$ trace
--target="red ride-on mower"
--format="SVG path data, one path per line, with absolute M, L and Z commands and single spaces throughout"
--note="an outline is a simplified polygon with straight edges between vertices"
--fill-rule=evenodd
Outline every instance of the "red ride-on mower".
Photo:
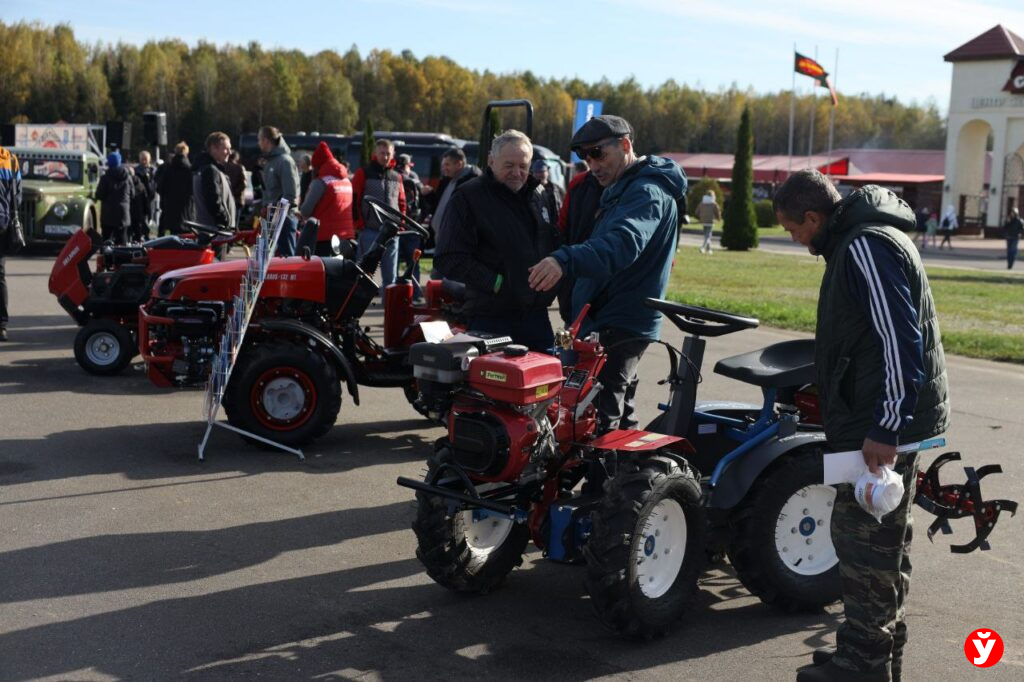
M 359 321 L 379 291 L 374 278 L 386 243 L 400 234 L 403 227 L 424 236 L 428 231 L 409 217 L 374 200 L 369 201 L 381 225 L 379 241 L 358 260 L 301 256 L 272 259 L 222 402 L 230 425 L 284 445 L 299 446 L 323 435 L 334 425 L 342 403 L 341 381 L 357 406 L 360 386 L 399 387 L 417 410 L 415 382 L 408 358 L 409 346 L 424 339 L 420 323 L 445 318 L 453 320 L 458 311 L 439 280 L 427 282 L 424 306 L 414 306 L 410 271 L 384 290 L 384 333 L 381 345 Z M 158 386 L 200 385 L 206 381 L 236 295 L 248 262 L 234 261 L 183 269 L 164 274 L 153 287 L 151 299 L 140 308 L 140 351 L 147 364 L 149 379 Z M 311 238 L 308 224 L 303 230 L 300 246 Z
M 138 306 L 148 300 L 150 291 L 158 276 L 169 271 L 189 266 L 212 263 L 219 248 L 236 243 L 253 245 L 258 231 L 229 232 L 187 221 L 186 226 L 192 233 L 161 237 L 137 244 L 118 246 L 110 244 L 97 245 L 86 231 L 78 231 L 69 239 L 54 264 L 49 280 L 49 291 L 57 297 L 60 304 L 81 327 L 74 342 L 75 358 L 82 368 L 95 375 L 110 375 L 122 371 L 137 353 Z M 89 270 L 89 258 L 96 253 L 96 272 Z

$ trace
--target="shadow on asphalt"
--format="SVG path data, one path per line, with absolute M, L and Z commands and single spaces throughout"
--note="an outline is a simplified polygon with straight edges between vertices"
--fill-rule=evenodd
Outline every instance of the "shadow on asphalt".
M 354 679 L 366 671 L 377 671 L 374 680 L 475 679 L 585 680 L 612 674 L 642 675 L 642 670 L 717 654 L 801 631 L 809 631 L 808 648 L 823 645 L 838 619 L 830 613 L 784 615 L 751 600 L 734 606 L 703 589 L 685 620 L 668 637 L 644 643 L 623 640 L 605 631 L 591 612 L 581 586 L 582 568 L 550 564 L 533 552 L 526 561 L 537 560 L 530 570 L 514 572 L 503 588 L 487 596 L 454 594 L 432 583 L 407 584 L 422 571 L 415 558 L 152 603 L 0 635 L 0 654 L 10 679 L 64 678 L 81 669 L 118 678 L 183 677 L 187 679 Z M 715 580 L 736 582 L 731 576 L 717 570 Z M 385 517 L 400 515 L 389 506 L 384 508 Z M 374 510 L 358 510 L 366 519 Z M 284 533 L 293 520 L 276 529 Z M 319 522 L 332 523 L 329 514 Z
M 337 473 L 374 465 L 427 461 L 435 435 L 424 418 L 418 417 L 375 423 L 344 424 L 346 403 L 337 424 L 326 436 L 303 448 L 306 459 L 302 462 L 290 454 L 251 445 L 235 434 L 215 428 L 208 446 L 204 463 L 197 460 L 197 449 L 206 428 L 205 421 L 154 423 L 59 432 L 40 439 L 5 439 L 0 464 L 0 486 L 116 473 L 129 480 L 154 480 L 239 472 L 251 475 L 269 472 Z M 12 500 L 9 493 L 0 503 L 0 507 L 37 500 Z M 107 494 L 108 489 L 89 494 Z M 413 411 L 403 403 L 404 410 Z

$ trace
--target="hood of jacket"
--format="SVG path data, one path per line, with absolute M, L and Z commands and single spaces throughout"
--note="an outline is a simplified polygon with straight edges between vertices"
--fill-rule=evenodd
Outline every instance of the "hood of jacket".
M 276 146 L 271 149 L 265 156 L 270 159 L 286 154 L 290 154 L 291 152 L 290 148 L 286 141 L 282 137 Z
M 192 166 L 187 156 L 183 154 L 175 154 L 169 162 L 170 165 L 176 167 L 180 167 L 188 169 L 191 169 Z
M 606 205 L 617 201 L 633 181 L 643 179 L 659 182 L 672 198 L 678 199 L 684 196 L 687 183 L 685 176 L 678 164 L 669 159 L 653 155 L 639 157 L 634 164 L 627 168 L 619 179 L 605 190 L 602 196 L 601 204 Z
M 888 225 L 905 232 L 913 230 L 916 224 L 914 212 L 908 204 L 891 191 L 875 185 L 866 185 L 852 193 L 838 204 L 826 223 L 825 227 L 812 241 L 812 246 L 827 259 L 847 231 L 858 224 L 871 223 Z
M 316 176 L 320 178 L 333 177 L 344 179 L 348 177 L 348 172 L 345 166 L 337 160 L 325 142 L 320 142 L 312 157 L 311 163 L 317 170 Z

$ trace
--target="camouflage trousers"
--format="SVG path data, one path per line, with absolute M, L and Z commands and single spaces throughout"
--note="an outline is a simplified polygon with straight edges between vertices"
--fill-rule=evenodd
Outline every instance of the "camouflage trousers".
M 898 456 L 895 469 L 903 478 L 905 493 L 898 507 L 882 518 L 881 523 L 862 509 L 854 497 L 852 484 L 838 485 L 831 523 L 832 540 L 838 557 L 845 617 L 837 632 L 837 651 L 833 660 L 839 667 L 862 672 L 890 671 L 894 680 L 900 680 L 903 649 L 908 637 L 905 621 L 905 601 L 909 590 L 912 566 L 909 553 L 912 536 L 911 510 L 916 490 L 918 454 Z

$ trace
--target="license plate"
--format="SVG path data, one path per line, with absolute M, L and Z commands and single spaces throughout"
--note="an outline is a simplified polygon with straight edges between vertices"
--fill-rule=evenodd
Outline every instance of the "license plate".
M 44 226 L 44 234 L 50 236 L 56 236 L 69 235 L 80 229 L 80 226 L 74 225 L 52 225 L 48 224 Z

